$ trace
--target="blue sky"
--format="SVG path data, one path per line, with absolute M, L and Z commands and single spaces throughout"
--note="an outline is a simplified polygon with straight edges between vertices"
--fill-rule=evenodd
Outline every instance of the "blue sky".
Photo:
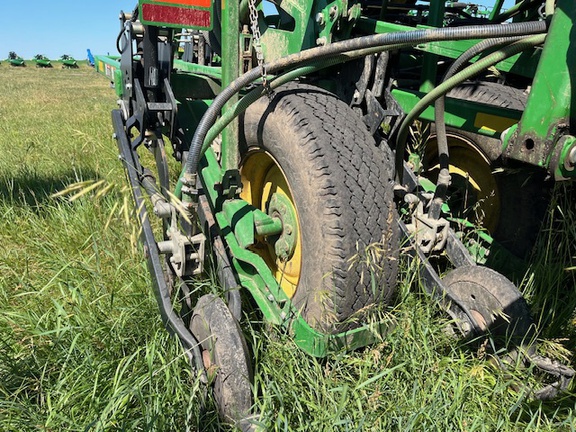
M 86 49 L 90 48 L 93 54 L 116 54 L 115 43 L 119 30 L 118 14 L 120 10 L 132 11 L 138 0 L 0 0 L 0 59 L 6 58 L 9 51 L 14 51 L 28 60 L 37 54 L 42 54 L 52 59 L 57 59 L 63 54 L 69 54 L 80 60 L 86 58 Z M 480 4 L 492 4 L 491 0 L 479 0 Z
M 69 54 L 80 60 L 86 58 L 86 49 L 90 48 L 93 54 L 115 54 L 115 42 L 120 28 L 118 18 L 119 10 L 132 11 L 138 0 L 0 0 L 0 59 L 5 59 L 10 51 L 15 51 L 21 56 L 28 59 L 39 53 L 56 60 L 63 54 Z

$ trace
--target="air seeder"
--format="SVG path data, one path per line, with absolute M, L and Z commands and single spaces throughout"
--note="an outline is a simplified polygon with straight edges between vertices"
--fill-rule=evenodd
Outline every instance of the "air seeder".
M 36 67 L 43 68 L 52 68 L 52 66 L 51 62 L 48 58 L 41 54 L 37 54 L 34 58 L 35 64 L 36 62 Z
M 65 54 L 61 56 L 60 61 L 62 64 L 62 68 L 70 69 L 74 68 L 78 68 L 78 65 L 76 61 L 72 56 Z
M 178 336 L 200 372 L 217 365 L 214 389 L 223 417 L 234 422 L 249 417 L 252 404 L 248 351 L 239 325 L 243 309 L 254 303 L 268 322 L 286 329 L 303 352 L 322 357 L 335 350 L 352 350 L 369 344 L 388 329 L 382 310 L 393 301 L 400 257 L 409 256 L 418 263 L 424 288 L 452 317 L 462 336 L 471 339 L 487 334 L 506 355 L 533 364 L 556 378 L 535 396 L 548 399 L 567 386 L 575 371 L 534 353 L 535 331 L 527 304 L 511 281 L 486 265 L 522 257 L 532 245 L 546 206 L 546 191 L 552 181 L 567 181 L 576 175 L 576 146 L 572 79 L 576 74 L 575 2 L 569 0 L 521 1 L 504 10 L 503 0 L 496 0 L 490 9 L 467 3 L 399 1 L 298 0 L 221 2 L 217 0 L 141 0 L 133 13 L 121 13 L 121 30 L 117 42 L 120 57 L 96 57 L 96 68 L 113 80 L 120 106 L 112 115 L 117 144 L 131 185 L 144 249 L 161 315 L 168 329 Z M 213 264 L 221 286 L 220 295 L 198 294 L 193 280 Z
M 14 52 L 9 52 L 8 58 L 7 59 L 10 65 L 15 67 L 26 66 L 26 64 L 23 58 L 19 56 Z

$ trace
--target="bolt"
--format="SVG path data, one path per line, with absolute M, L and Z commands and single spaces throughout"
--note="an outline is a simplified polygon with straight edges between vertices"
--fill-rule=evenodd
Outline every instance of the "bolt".
M 325 37 L 321 37 L 316 40 L 317 45 L 325 45 L 327 42 L 327 38 Z
M 464 333 L 468 333 L 471 331 L 472 327 L 469 322 L 465 321 L 464 320 L 461 324 L 461 328 Z
M 330 8 L 329 15 L 331 19 L 334 19 L 338 12 L 338 10 L 337 6 L 333 6 Z
M 285 320 L 287 316 L 287 315 L 283 310 L 280 314 L 280 318 L 283 320 Z
M 287 260 L 289 249 L 288 243 L 283 239 L 281 238 L 276 242 L 275 247 L 275 251 L 278 258 L 283 262 Z
M 316 16 L 316 21 L 319 25 L 323 26 L 325 22 L 324 17 L 322 13 L 318 13 Z
M 115 133 L 113 133 L 112 136 L 113 139 L 117 139 L 117 134 Z
M 576 145 L 572 147 L 569 153 L 568 158 L 569 170 L 573 170 L 576 165 Z
M 275 298 L 274 297 L 272 294 L 269 294 L 268 297 L 267 297 L 270 302 L 273 302 Z
M 284 230 L 285 234 L 290 235 L 292 235 L 293 231 L 292 227 L 290 225 L 286 224 L 284 227 Z

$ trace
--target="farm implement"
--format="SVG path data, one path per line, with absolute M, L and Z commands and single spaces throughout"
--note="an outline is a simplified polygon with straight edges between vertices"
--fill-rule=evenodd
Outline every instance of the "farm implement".
M 61 56 L 60 60 L 62 64 L 62 68 L 68 68 L 66 69 L 74 68 L 78 68 L 78 65 L 76 61 L 72 56 L 65 54 Z
M 515 285 L 497 270 L 525 257 L 534 242 L 546 208 L 550 183 L 571 180 L 576 174 L 576 142 L 572 95 L 576 63 L 573 1 L 521 1 L 505 11 L 502 0 L 483 10 L 475 4 L 431 2 L 339 1 L 230 2 L 183 0 L 169 2 L 141 0 L 133 13 L 120 13 L 121 29 L 117 42 L 120 57 L 95 56 L 95 68 L 113 81 L 120 105 L 112 114 L 114 134 L 133 194 L 143 245 L 161 315 L 166 327 L 177 335 L 206 383 L 209 369 L 218 371 L 211 382 L 223 419 L 247 428 L 252 414 L 251 363 L 240 324 L 245 310 L 255 304 L 266 321 L 287 330 L 301 351 L 320 358 L 339 350 L 352 350 L 368 345 L 389 330 L 386 307 L 393 303 L 400 261 L 406 257 L 417 267 L 424 290 L 451 316 L 458 334 L 471 341 L 486 340 L 499 363 L 522 362 L 551 377 L 532 397 L 548 400 L 567 388 L 575 371 L 537 353 L 537 331 L 528 305 Z M 194 280 L 213 266 L 221 288 L 218 294 L 199 294 Z
M 51 61 L 46 57 L 40 54 L 39 54 L 34 57 L 34 61 L 36 62 L 36 67 L 43 68 L 51 68 L 52 66 Z
M 10 52 L 8 56 L 8 61 L 11 66 L 19 67 L 23 67 L 26 66 L 24 59 L 19 56 L 14 52 Z

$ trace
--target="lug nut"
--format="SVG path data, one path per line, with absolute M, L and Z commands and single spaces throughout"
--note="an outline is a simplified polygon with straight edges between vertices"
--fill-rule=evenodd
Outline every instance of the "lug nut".
M 569 153 L 568 160 L 570 167 L 573 170 L 576 165 L 576 146 L 573 146 Z

